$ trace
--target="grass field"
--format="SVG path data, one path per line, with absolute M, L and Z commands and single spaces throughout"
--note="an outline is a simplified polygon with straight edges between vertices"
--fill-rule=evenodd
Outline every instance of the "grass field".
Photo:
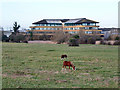
M 52 44 L 33 44 L 13 43 L 3 43 L 3 49 L 2 54 L 3 52 L 2 65 L 3 79 L 2 83 L 3 88 L 54 88 L 117 88 L 118 86 L 118 46 L 92 45 L 81 45 L 78 47 L 68 47 L 68 45 Z M 69 71 L 67 66 L 67 71 L 62 71 L 62 68 L 63 60 L 59 59 L 62 54 L 66 54 L 68 55 L 68 59 L 66 60 L 72 61 L 76 67 L 76 71 Z

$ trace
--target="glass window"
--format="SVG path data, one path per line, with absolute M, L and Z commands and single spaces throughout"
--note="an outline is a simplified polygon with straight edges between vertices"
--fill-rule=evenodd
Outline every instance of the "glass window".
M 89 27 L 85 27 L 85 29 L 89 29 Z
M 93 29 L 93 27 L 89 27 L 89 29 Z
M 88 31 L 88 34 L 92 34 L 92 31 Z
M 51 26 L 54 26 L 54 24 L 51 24 Z
M 86 23 L 82 23 L 82 25 L 86 26 L 88 24 Z
M 85 34 L 88 34 L 88 31 L 85 31 Z

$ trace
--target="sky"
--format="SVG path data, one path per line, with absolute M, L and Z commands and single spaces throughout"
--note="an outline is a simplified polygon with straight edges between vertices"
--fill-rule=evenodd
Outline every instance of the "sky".
M 119 0 L 1 0 L 0 3 L 0 27 L 7 28 L 9 28 L 8 29 L 13 27 L 13 24 L 16 20 L 19 25 L 20 23 L 21 28 L 29 28 L 29 26 L 32 26 L 32 23 L 44 19 L 68 19 L 81 18 L 85 18 L 93 20 L 100 22 L 99 23 L 100 28 L 108 27 L 109 28 L 114 27 L 118 27 L 118 4 Z

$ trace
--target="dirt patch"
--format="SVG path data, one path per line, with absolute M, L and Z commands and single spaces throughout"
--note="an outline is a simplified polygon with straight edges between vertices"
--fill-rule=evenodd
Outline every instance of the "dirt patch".
M 57 71 L 53 73 L 57 74 L 60 72 Z
M 55 82 L 59 83 L 63 83 L 68 81 L 66 80 L 58 80 Z
M 30 75 L 18 75 L 14 74 L 10 75 L 6 74 L 2 74 L 2 77 L 7 77 L 14 78 L 14 79 L 18 77 L 33 77 Z
M 79 87 L 71 87 L 74 88 L 81 88 Z
M 65 73 L 63 74 L 68 73 L 72 70 L 67 69 L 63 69 L 62 68 L 61 73 Z
M 80 75 L 91 75 L 88 73 L 80 73 Z

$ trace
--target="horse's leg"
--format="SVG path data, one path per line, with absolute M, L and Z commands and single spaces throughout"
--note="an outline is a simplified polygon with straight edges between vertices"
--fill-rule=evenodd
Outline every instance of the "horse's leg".
M 70 70 L 70 65 L 69 67 L 69 72 Z
M 66 71 L 66 67 L 65 65 L 65 69 Z
M 64 69 L 64 64 L 63 67 L 62 69 Z

